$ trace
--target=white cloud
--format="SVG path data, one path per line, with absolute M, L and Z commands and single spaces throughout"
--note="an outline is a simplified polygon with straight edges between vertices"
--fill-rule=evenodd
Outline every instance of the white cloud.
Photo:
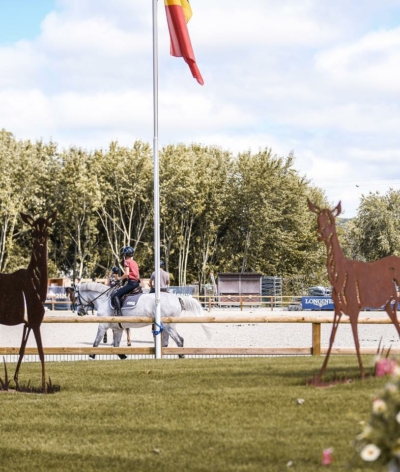
M 114 58 L 124 57 L 138 51 L 142 53 L 151 53 L 151 41 L 144 37 L 140 30 L 136 32 L 124 30 L 120 29 L 106 18 L 102 17 L 95 17 L 83 19 L 73 18 L 65 18 L 61 13 L 51 12 L 42 23 L 42 33 L 40 37 L 39 45 L 45 52 L 59 56 L 68 56 L 72 55 L 85 56 L 91 55 L 100 56 L 105 59 L 110 56 Z
M 364 92 L 368 90 L 379 95 L 390 95 L 400 93 L 400 83 L 398 79 L 400 72 L 400 27 L 389 30 L 373 31 L 354 42 L 330 49 L 319 54 L 316 59 L 316 68 L 335 86 L 351 90 L 358 89 Z
M 251 54 L 253 48 L 267 48 L 269 53 L 272 48 L 279 45 L 299 47 L 306 46 L 317 46 L 338 36 L 338 26 L 330 24 L 320 17 L 316 17 L 313 10 L 315 2 L 309 1 L 296 2 L 292 1 L 282 1 L 252 2 L 251 6 L 227 0 L 216 1 L 202 1 L 203 9 L 198 6 L 192 19 L 189 24 L 190 31 L 200 48 L 234 51 L 238 48 L 245 49 Z
M 53 111 L 48 99 L 40 90 L 34 89 L 19 90 L 15 89 L 7 89 L 5 90 L 0 90 L 0 127 L 5 127 L 8 131 L 12 131 L 17 137 L 34 139 L 42 137 L 47 141 L 52 133 L 57 133 L 57 128 L 55 127 Z

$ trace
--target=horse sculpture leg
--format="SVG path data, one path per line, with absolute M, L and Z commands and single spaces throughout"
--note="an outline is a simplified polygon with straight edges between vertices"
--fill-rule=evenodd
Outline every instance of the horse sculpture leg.
M 18 378 L 20 366 L 21 366 L 22 360 L 24 356 L 26 344 L 31 330 L 32 329 L 25 324 L 24 323 L 22 340 L 19 353 L 19 357 L 16 369 L 14 376 L 14 380 L 16 385 L 16 390 L 19 390 Z
M 46 385 L 45 372 L 45 368 L 44 355 L 41 337 L 40 330 L 40 326 L 36 327 L 34 327 L 33 330 L 35 337 L 37 345 L 39 355 L 42 367 L 42 389 L 43 393 L 47 393 Z
M 317 378 L 318 381 L 320 381 L 327 367 L 332 347 L 334 343 L 336 332 L 339 325 L 342 314 L 341 311 L 336 310 L 336 307 L 334 313 L 334 318 L 332 328 L 329 347 L 322 367 L 320 372 Z
M 352 329 L 356 350 L 359 366 L 360 370 L 361 378 L 364 378 L 365 375 L 361 358 L 360 349 L 360 347 L 358 335 L 358 316 L 350 316 L 350 321 Z
M 131 328 L 127 328 L 126 330 L 127 338 L 127 346 L 130 347 L 131 345 L 130 329 Z
M 388 315 L 392 322 L 395 326 L 400 337 L 400 328 L 399 323 L 397 317 L 397 306 L 399 301 L 397 297 L 391 297 L 388 301 L 385 306 L 385 309 Z M 393 310 L 391 307 L 392 302 L 394 302 Z

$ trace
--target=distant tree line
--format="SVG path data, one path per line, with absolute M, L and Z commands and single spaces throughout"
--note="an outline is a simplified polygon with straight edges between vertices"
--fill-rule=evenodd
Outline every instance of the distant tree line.
M 316 216 L 308 211 L 307 196 L 319 206 L 328 205 L 322 190 L 314 186 L 296 170 L 294 156 L 279 157 L 269 149 L 253 153 L 249 151 L 235 155 L 216 146 L 190 145 L 177 144 L 164 147 L 160 152 L 160 210 L 161 256 L 176 285 L 184 285 L 197 281 L 201 284 L 209 282 L 209 272 L 258 272 L 264 275 L 280 275 L 286 279 L 286 292 L 299 293 L 310 285 L 326 284 L 326 247 L 316 241 Z M 32 242 L 20 216 L 21 212 L 39 216 L 58 209 L 58 217 L 49 241 L 49 268 L 51 276 L 104 277 L 113 265 L 121 265 L 120 252 L 124 245 L 132 245 L 143 277 L 148 277 L 153 270 L 154 259 L 153 210 L 153 159 L 151 146 L 138 140 L 130 147 L 124 147 L 113 141 L 107 149 L 90 152 L 74 147 L 61 151 L 55 143 L 20 141 L 3 129 L 0 133 L 0 272 L 11 272 L 28 264 Z M 340 230 L 346 254 L 367 260 L 399 252 L 400 194 L 393 191 L 386 196 L 372 195 L 363 198 L 357 218 L 346 223 Z

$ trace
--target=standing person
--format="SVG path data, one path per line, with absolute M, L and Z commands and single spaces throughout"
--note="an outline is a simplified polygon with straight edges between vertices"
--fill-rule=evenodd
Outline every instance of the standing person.
M 113 302 L 116 312 L 116 316 L 122 316 L 120 298 L 124 295 L 132 291 L 140 285 L 140 278 L 138 264 L 133 260 L 134 250 L 131 246 L 127 246 L 122 249 L 122 255 L 124 259 L 124 268 L 125 272 L 120 279 L 120 281 L 127 280 L 127 284 L 123 286 L 114 294 L 112 298 Z
M 163 269 L 164 265 L 164 261 L 160 260 L 160 291 L 167 292 L 167 288 L 170 284 L 170 280 L 169 273 L 167 272 Z M 149 283 L 150 287 L 150 293 L 155 293 L 155 278 L 156 272 L 154 271 L 151 275 Z

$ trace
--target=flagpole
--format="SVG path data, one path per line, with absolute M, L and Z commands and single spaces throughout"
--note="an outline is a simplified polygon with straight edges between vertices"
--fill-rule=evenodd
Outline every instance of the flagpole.
M 155 327 L 156 331 L 160 331 L 161 321 L 160 278 L 160 214 L 159 181 L 159 166 L 158 143 L 158 42 L 157 27 L 158 23 L 157 4 L 157 0 L 153 0 L 153 6 L 152 10 L 153 16 L 153 130 L 154 128 L 153 145 L 154 173 L 154 254 L 155 276 Z M 161 344 L 161 333 L 154 336 L 155 348 L 155 359 L 162 359 Z

